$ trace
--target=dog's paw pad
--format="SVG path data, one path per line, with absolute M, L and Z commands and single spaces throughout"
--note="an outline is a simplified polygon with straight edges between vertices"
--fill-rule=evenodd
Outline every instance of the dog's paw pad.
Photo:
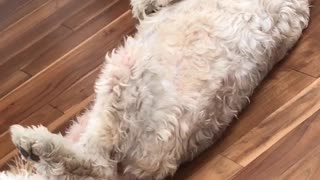
M 25 160 L 31 160 L 37 162 L 40 160 L 40 157 L 32 152 L 32 149 L 27 150 L 21 147 L 17 147 L 20 153 Z
M 40 157 L 32 153 L 30 155 L 30 159 L 36 162 L 38 162 L 40 159 Z
M 18 147 L 18 149 L 21 155 L 26 159 L 28 159 L 30 155 L 26 150 L 20 147 Z

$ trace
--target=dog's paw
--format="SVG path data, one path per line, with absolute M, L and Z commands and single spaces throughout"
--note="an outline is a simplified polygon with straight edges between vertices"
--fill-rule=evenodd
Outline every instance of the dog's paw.
M 152 12 L 156 12 L 157 9 L 153 6 L 150 4 L 148 5 L 144 5 L 134 6 L 132 10 L 132 12 L 134 16 L 135 17 L 139 19 L 144 19 L 145 16 L 151 14 Z
M 142 0 L 144 1 L 138 0 L 134 0 L 136 1 L 132 1 L 132 8 L 133 6 L 132 12 L 135 17 L 139 19 L 142 19 L 147 15 L 154 13 L 158 11 L 163 7 L 169 4 L 172 0 Z
M 10 129 L 12 141 L 13 143 L 17 148 L 24 159 L 33 161 L 34 162 L 38 162 L 42 159 L 46 160 L 50 158 L 53 154 L 54 150 L 56 147 L 55 143 L 52 138 L 51 134 L 45 127 L 41 126 L 37 127 L 25 128 L 19 125 L 13 125 Z

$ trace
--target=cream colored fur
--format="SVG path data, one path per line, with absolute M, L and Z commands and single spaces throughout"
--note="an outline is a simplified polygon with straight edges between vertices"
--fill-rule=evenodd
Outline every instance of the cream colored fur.
M 105 65 L 96 84 L 96 99 L 93 106 L 87 113 L 88 121 L 82 132 L 81 137 L 75 143 L 59 135 L 52 134 L 43 127 L 24 128 L 17 125 L 11 127 L 12 139 L 15 145 L 40 158 L 38 162 L 32 161 L 37 170 L 37 175 L 45 179 L 115 179 L 118 175 L 117 168 L 120 163 L 123 168 L 123 174 L 133 176 L 139 179 L 161 179 L 174 174 L 181 163 L 192 159 L 213 143 L 248 102 L 248 98 L 272 67 L 285 56 L 289 49 L 293 47 L 308 23 L 309 13 L 309 0 L 182 0 L 174 3 L 169 0 L 132 0 L 133 12 L 136 17 L 142 18 L 136 36 L 127 38 L 123 47 L 117 49 L 107 56 Z M 154 11 L 158 11 L 151 14 L 144 13 Z

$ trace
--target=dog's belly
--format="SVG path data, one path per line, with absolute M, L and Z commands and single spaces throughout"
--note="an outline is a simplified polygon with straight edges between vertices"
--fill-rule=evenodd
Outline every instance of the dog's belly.
M 143 98 L 135 96 L 130 97 L 131 102 L 124 101 L 133 111 L 124 113 L 141 117 L 144 126 L 149 126 L 154 129 L 155 135 L 163 130 L 167 131 L 167 123 L 165 118 L 159 120 L 153 113 L 161 109 L 164 114 L 174 112 L 176 107 L 180 108 L 182 112 L 187 112 L 183 118 L 172 113 L 179 123 L 180 128 L 186 131 L 199 127 L 196 123 L 204 123 L 210 120 L 213 124 L 215 131 L 219 131 L 219 126 L 223 127 L 231 121 L 232 117 L 238 113 L 244 106 L 245 102 L 259 83 L 276 62 L 280 60 L 301 35 L 302 30 L 307 23 L 308 11 L 297 11 L 293 10 L 280 14 L 287 6 L 274 0 L 269 1 L 265 0 L 255 1 L 247 0 L 243 3 L 238 3 L 230 0 L 226 2 L 202 0 L 198 1 L 186 0 L 175 6 L 169 7 L 150 18 L 143 21 L 139 27 L 139 33 L 135 36 L 134 43 L 123 48 L 127 55 L 134 51 L 138 51 L 137 55 L 130 56 L 136 69 L 134 73 L 141 71 L 141 76 L 133 75 L 138 78 L 129 82 L 129 87 L 134 87 L 142 89 Z M 128 88 L 125 93 L 130 94 L 133 90 Z M 141 106 L 136 110 L 137 105 L 146 104 L 145 108 Z M 174 132 L 170 132 L 165 136 L 173 136 Z M 189 13 L 192 8 L 192 15 Z M 298 21 L 291 18 L 300 19 Z M 191 115 L 186 115 L 189 111 Z
M 247 78 L 256 79 L 251 84 L 255 87 L 273 66 L 277 62 L 284 57 L 287 52 L 294 44 L 300 36 L 301 32 L 307 21 L 308 13 L 297 12 L 292 15 L 285 14 L 281 16 L 278 13 L 284 11 L 281 5 L 286 6 L 275 0 L 261 0 L 257 1 L 247 0 L 239 2 L 234 0 L 220 1 L 214 0 L 210 1 L 204 0 L 195 1 L 191 0 L 184 0 L 175 6 L 171 6 L 143 22 L 139 27 L 139 32 L 136 37 L 147 45 L 145 51 L 151 54 L 151 60 L 162 65 L 164 74 L 171 74 L 172 77 L 167 77 L 167 80 L 172 82 L 179 92 L 198 92 L 204 88 L 209 84 L 217 84 L 216 89 L 221 88 L 220 84 L 222 80 L 228 79 L 230 76 L 237 77 L 236 81 L 241 82 L 246 82 L 246 79 L 240 79 L 245 74 L 252 74 L 252 76 Z M 301 19 L 302 21 L 296 21 L 292 18 Z M 254 77 L 257 72 L 259 77 Z M 213 87 L 211 91 L 215 91 Z

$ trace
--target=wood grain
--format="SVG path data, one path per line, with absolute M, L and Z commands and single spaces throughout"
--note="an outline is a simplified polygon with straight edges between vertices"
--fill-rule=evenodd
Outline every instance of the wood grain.
M 78 29 L 67 38 L 59 43 L 58 43 L 53 47 L 49 50 L 44 53 L 38 58 L 23 68 L 24 71 L 32 75 L 34 75 L 41 71 L 44 68 L 53 63 L 57 63 L 62 56 L 71 51 L 83 43 L 84 41 L 92 36 L 104 27 L 109 24 L 122 14 L 126 12 L 129 8 L 128 0 L 121 0 L 112 6 L 112 8 L 107 8 L 100 14 L 88 22 L 87 21 L 86 25 Z
M 13 1 L 7 0 L 3 0 L 1 1 L 0 2 L 0 21 L 2 24 L 4 20 L 14 14 L 15 10 L 16 11 L 27 4 L 31 2 L 31 0 L 24 0 L 26 1 L 20 0 L 11 0 Z
M 243 166 L 246 166 L 269 148 L 293 129 L 300 125 L 320 108 L 320 79 L 314 82 L 306 88 L 300 93 L 292 99 L 288 101 L 285 105 L 281 107 L 274 112 L 244 136 L 222 153 L 225 156 Z
M 309 154 L 316 155 L 312 152 L 319 147 L 320 143 L 318 140 L 318 133 L 320 130 L 320 110 L 313 114 L 313 115 L 287 135 L 279 141 L 269 149 L 255 160 L 247 166 L 239 173 L 233 179 L 255 179 L 259 178 L 264 179 L 278 179 L 282 177 L 288 176 L 288 170 L 294 167 L 296 163 L 300 163 L 301 159 L 305 159 L 305 156 Z M 282 175 L 285 173 L 287 175 Z
M 13 41 L 7 42 L 1 42 L 1 40 L 0 39 L 0 44 L 5 43 L 5 46 L 0 49 L 1 58 L 5 61 L 14 55 L 20 52 L 48 34 L 60 26 L 63 21 L 70 16 L 76 13 L 89 4 L 93 0 L 79 0 L 75 1 L 72 1 L 64 6 L 60 8 L 59 8 L 52 14 L 40 22 L 32 28 L 30 30 L 26 31 Z M 55 6 L 55 2 L 52 2 L 53 5 Z
M 33 28 L 39 23 L 52 14 L 57 10 L 55 1 L 48 1 L 48 2 L 43 5 L 43 6 L 27 16 L 23 17 L 23 20 L 19 21 L 13 25 L 1 32 L 0 33 L 0 65 L 7 61 L 8 59 L 14 55 L 15 54 L 9 54 L 11 53 L 15 50 L 21 47 L 20 46 L 20 45 L 9 52 L 6 52 L 6 50 L 9 50 L 8 46 L 12 46 L 16 44 L 16 40 L 26 32 Z
M 0 66 L 0 98 L 6 95 L 28 79 L 29 78 L 21 78 L 21 76 L 16 75 L 23 73 L 19 70 L 22 69 L 29 64 L 34 60 L 40 57 L 43 53 L 48 51 L 49 49 L 62 40 L 72 32 L 66 27 L 61 26 L 37 42 L 33 44 L 33 45 L 14 56 L 9 60 L 1 65 Z M 11 83 L 11 87 L 6 84 L 15 80 L 15 84 Z M 31 77 L 28 73 L 27 75 Z
M 73 30 L 75 30 L 77 29 L 88 22 L 107 9 L 108 9 L 112 6 L 117 2 L 120 0 L 115 0 L 103 1 L 99 0 L 92 3 L 85 8 L 79 12 L 75 14 L 66 20 L 63 24 Z
M 74 106 L 78 104 L 94 93 L 94 86 L 95 80 L 96 80 L 101 69 L 101 66 L 99 66 L 93 70 L 86 75 L 76 83 L 74 84 L 54 99 L 51 103 L 49 104 L 63 112 L 65 112 L 73 106 Z
M 3 8 L 0 8 L 0 32 L 7 28 L 18 21 L 22 18 L 26 16 L 31 13 L 39 7 L 43 5 L 45 3 L 49 1 L 47 0 L 28 0 L 20 1 L 13 0 L 9 1 L 5 1 L 8 3 L 12 3 L 11 5 L 5 4 L 2 5 Z
M 0 98 L 7 94 L 12 90 L 18 86 L 22 83 L 29 79 L 31 77 L 30 75 L 25 73 L 21 71 L 15 71 L 9 76 L 1 75 L 0 78 L 1 79 L 5 79 L 4 81 L 0 80 L 1 84 L 0 85 Z M 1 71 L 1 66 L 0 69 Z M 3 72 L 5 72 L 4 70 Z
M 306 179 L 311 180 L 315 180 L 319 179 L 320 175 L 320 146 L 318 146 L 315 150 L 311 152 L 304 158 L 285 172 L 284 174 L 279 177 L 279 179 L 286 180 Z
M 311 8 L 311 15 L 309 27 L 304 33 L 301 40 L 298 44 L 294 51 L 290 54 L 290 58 L 287 60 L 286 64 L 291 68 L 309 75 L 315 77 L 320 77 L 320 62 L 319 60 L 320 56 L 318 52 L 320 51 L 320 35 L 319 37 L 320 31 L 320 23 L 319 25 L 320 19 L 320 2 L 319 0 L 315 0 L 313 1 L 313 5 Z

